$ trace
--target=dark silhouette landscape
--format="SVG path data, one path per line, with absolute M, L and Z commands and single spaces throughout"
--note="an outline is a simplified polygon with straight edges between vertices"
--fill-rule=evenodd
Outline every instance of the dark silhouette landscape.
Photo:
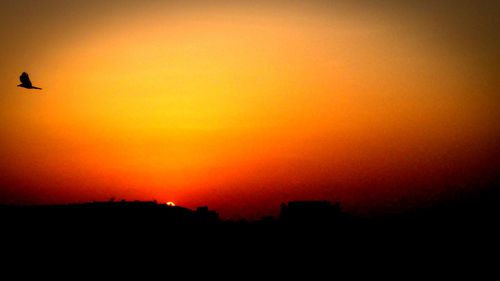
M 379 258 L 391 244 L 409 254 L 407 247 L 435 249 L 447 244 L 460 258 L 465 245 L 492 251 L 498 240 L 500 211 L 500 87 L 500 58 L 500 1 L 481 0 L 385 1 L 200 1 L 114 0 L 98 1 L 29 0 L 0 2 L 0 234 L 2 243 L 14 247 L 21 263 L 37 251 L 46 260 L 57 243 L 78 256 L 90 243 L 96 250 L 83 266 L 111 251 L 128 259 L 131 245 L 156 251 L 153 255 L 134 255 L 138 258 L 174 255 L 185 263 L 211 260 L 223 245 L 257 261 L 268 257 L 274 266 L 282 257 L 264 254 L 264 250 L 286 248 L 290 258 L 347 258 L 336 250 L 342 247 L 359 259 L 358 249 L 370 249 L 364 245 L 376 245 L 369 262 Z M 196 255 L 188 250 L 191 245 L 213 247 Z M 322 253 L 301 256 L 296 250 L 302 247 Z M 330 263 L 327 278 L 337 275 Z M 261 250 L 255 257 L 241 250 Z M 185 260 L 178 257 L 178 252 L 189 255 Z M 322 247 L 332 243 L 333 251 Z M 225 257 L 244 264 L 231 255 Z M 221 261 L 216 269 L 227 267 Z
M 471 229 L 478 230 L 497 229 L 500 211 L 500 191 L 496 185 L 474 193 L 439 202 L 431 206 L 415 210 L 369 217 L 350 214 L 342 211 L 341 202 L 319 201 L 293 201 L 281 203 L 279 217 L 265 216 L 257 220 L 231 220 L 221 219 L 217 211 L 205 206 L 201 206 L 193 210 L 185 207 L 171 205 L 154 201 L 131 201 L 110 199 L 109 201 L 99 201 L 75 204 L 43 205 L 0 205 L 0 220 L 4 226 L 28 228 L 47 230 L 71 227 L 86 229 L 94 229 L 148 231 L 158 230 L 169 231 L 185 230 L 194 227 L 200 230 L 233 230 L 237 229 L 252 230 L 281 230 L 294 228 L 304 230 L 331 230 L 339 233 L 361 230 L 383 230 L 406 229 L 432 230 Z

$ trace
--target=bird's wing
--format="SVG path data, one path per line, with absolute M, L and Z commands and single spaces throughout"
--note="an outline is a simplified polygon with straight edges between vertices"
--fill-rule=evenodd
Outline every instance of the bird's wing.
M 22 84 L 30 87 L 32 86 L 32 84 L 27 73 L 25 72 L 23 72 L 20 77 L 20 80 Z

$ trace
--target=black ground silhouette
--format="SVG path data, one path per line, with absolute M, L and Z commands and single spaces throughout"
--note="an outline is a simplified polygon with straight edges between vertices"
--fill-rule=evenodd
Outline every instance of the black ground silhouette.
M 240 262 L 239 257 L 253 257 L 259 259 L 274 259 L 285 256 L 298 261 L 313 259 L 327 261 L 331 258 L 345 258 L 351 256 L 356 262 L 367 253 L 368 261 L 372 262 L 389 253 L 398 258 L 416 253 L 428 259 L 436 251 L 448 255 L 462 257 L 463 250 L 492 249 L 498 244 L 499 231 L 498 224 L 500 205 L 499 189 L 494 188 L 448 202 L 413 212 L 380 217 L 358 217 L 342 212 L 339 204 L 326 201 L 298 201 L 283 203 L 279 217 L 265 217 L 260 220 L 246 220 L 234 221 L 220 219 L 217 213 L 206 207 L 200 207 L 194 210 L 177 206 L 170 206 L 152 201 L 109 201 L 78 204 L 25 206 L 0 205 L 0 225 L 2 241 L 12 247 L 16 253 L 27 253 L 42 246 L 41 254 L 52 252 L 55 246 L 67 249 L 68 253 L 75 255 L 84 252 L 90 253 L 92 257 L 131 257 L 130 251 L 154 250 L 156 258 L 159 253 L 179 258 L 178 253 L 186 253 L 189 257 L 181 261 L 193 259 L 205 262 L 212 260 L 212 255 L 226 252 L 225 256 Z M 28 249 L 20 252 L 20 246 Z
M 388 230 L 435 230 L 492 229 L 497 227 L 500 210 L 500 190 L 494 186 L 473 193 L 461 196 L 420 209 L 376 217 L 362 217 L 344 213 L 339 202 L 332 203 L 328 201 L 294 201 L 281 204 L 281 214 L 277 217 L 268 216 L 258 220 L 247 220 L 233 221 L 220 219 L 218 213 L 205 206 L 199 207 L 194 210 L 183 207 L 157 203 L 156 201 L 107 201 L 60 205 L 0 205 L 0 220 L 5 228 L 23 226 L 42 228 L 55 228 L 71 226 L 92 229 L 115 229 L 172 230 L 193 227 L 201 227 L 205 229 L 291 229 L 329 229 L 335 232 L 355 232 L 361 230 L 375 229 Z

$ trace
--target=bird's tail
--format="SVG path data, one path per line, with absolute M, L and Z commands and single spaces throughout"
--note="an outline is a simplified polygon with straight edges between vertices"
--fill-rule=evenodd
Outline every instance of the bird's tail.
M 42 90 L 42 88 L 36 87 L 33 86 L 32 89 L 35 89 Z

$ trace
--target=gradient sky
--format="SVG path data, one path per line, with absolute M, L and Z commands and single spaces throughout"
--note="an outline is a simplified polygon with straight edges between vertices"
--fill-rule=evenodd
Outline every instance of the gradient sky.
M 128 1 L 1 0 L 0 9 L 0 203 L 68 203 L 115 198 L 168 201 L 189 207 L 208 205 L 226 217 L 258 217 L 265 214 L 276 214 L 280 203 L 290 200 L 339 199 L 347 211 L 363 213 L 418 207 L 497 180 L 496 174 L 500 167 L 500 69 L 499 48 L 500 4 L 496 1 Z M 17 88 L 18 78 L 23 70 L 29 73 L 34 85 L 44 88 L 40 92 Z

